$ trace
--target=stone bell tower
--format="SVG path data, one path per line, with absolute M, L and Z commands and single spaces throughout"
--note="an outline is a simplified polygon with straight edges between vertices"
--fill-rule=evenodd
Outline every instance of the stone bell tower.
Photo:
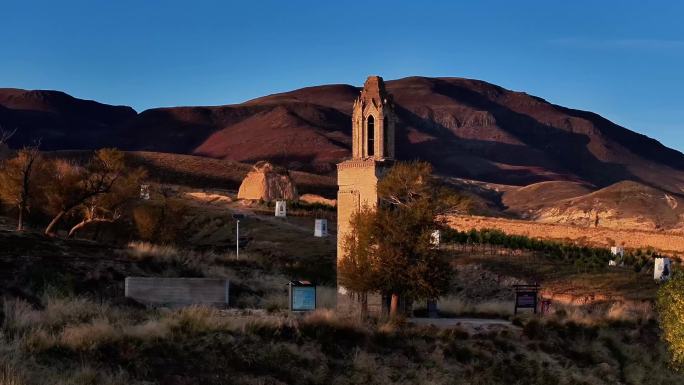
M 337 238 L 337 256 L 338 262 L 343 254 L 343 242 L 346 235 L 351 231 L 350 222 L 353 214 L 365 206 L 372 208 L 376 206 L 378 201 L 377 190 L 377 182 L 392 163 L 395 156 L 395 128 L 396 120 L 392 98 L 387 94 L 383 79 L 378 76 L 369 76 L 365 82 L 359 97 L 354 102 L 352 118 L 352 158 L 337 165 L 338 183 L 337 218 L 338 233 Z M 344 288 L 338 285 L 338 310 L 354 311 L 355 301 Z M 381 312 L 381 297 L 368 299 L 369 312 Z

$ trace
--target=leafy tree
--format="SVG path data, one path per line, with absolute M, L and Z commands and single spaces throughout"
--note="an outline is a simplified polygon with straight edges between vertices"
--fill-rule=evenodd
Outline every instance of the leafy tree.
M 103 223 L 113 223 L 122 217 L 122 212 L 133 200 L 139 196 L 140 186 L 141 181 L 146 177 L 146 173 L 143 169 L 138 168 L 129 170 L 121 175 L 108 192 L 96 195 L 87 199 L 78 207 L 81 215 L 81 220 L 68 232 L 68 237 L 73 237 L 79 231 L 92 224 Z
M 42 197 L 42 190 L 35 187 L 44 183 L 46 175 L 45 165 L 38 149 L 38 145 L 26 147 L 19 151 L 16 156 L 2 162 L 0 169 L 0 199 L 7 204 L 18 207 L 17 231 L 24 231 L 24 221 L 25 215 Z
M 658 292 L 657 301 L 657 306 L 660 317 L 660 324 L 663 331 L 663 339 L 667 342 L 671 355 L 672 362 L 675 366 L 680 367 L 684 366 L 684 274 L 675 274 L 670 280 L 662 285 Z
M 339 283 L 359 298 L 361 305 L 361 311 L 364 316 L 367 312 L 367 293 L 376 291 L 376 267 L 373 260 L 374 256 L 375 238 L 376 233 L 375 229 L 376 221 L 375 211 L 366 206 L 352 216 L 350 224 L 354 231 L 349 232 L 342 241 L 344 255 L 338 262 Z
M 436 299 L 448 290 L 451 273 L 450 267 L 439 252 L 431 243 L 431 234 L 439 225 L 436 221 L 438 215 L 448 210 L 448 192 L 436 184 L 431 174 L 433 168 L 426 162 L 413 162 L 411 163 L 396 163 L 380 181 L 377 188 L 379 203 L 375 211 L 364 211 L 359 214 L 364 218 L 354 216 L 351 223 L 354 230 L 346 241 L 346 256 L 342 260 L 341 281 L 353 285 L 360 291 L 369 289 L 391 296 L 390 316 L 396 316 L 400 297 L 415 299 Z M 364 274 L 363 268 L 371 271 Z
M 102 149 L 97 151 L 89 162 L 84 166 L 71 162 L 60 160 L 53 161 L 52 180 L 47 189 L 47 200 L 46 211 L 54 217 L 45 230 L 46 235 L 53 236 L 56 225 L 67 215 L 80 210 L 83 220 L 70 231 L 70 236 L 90 223 L 101 222 L 110 222 L 119 218 L 119 214 L 116 210 L 124 201 L 134 195 L 140 179 L 145 175 L 141 170 L 129 170 L 125 165 L 123 153 L 115 149 Z

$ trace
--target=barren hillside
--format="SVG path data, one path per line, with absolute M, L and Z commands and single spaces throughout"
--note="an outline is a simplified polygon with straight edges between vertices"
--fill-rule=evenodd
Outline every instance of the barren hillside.
M 387 82 L 387 88 L 394 98 L 399 119 L 398 145 L 400 157 L 406 159 L 422 158 L 431 162 L 445 175 L 520 186 L 550 180 L 576 181 L 603 187 L 625 180 L 631 180 L 677 194 L 684 185 L 684 155 L 640 134 L 619 126 L 593 113 L 565 108 L 522 92 L 511 91 L 483 81 L 459 78 L 436 78 L 410 77 Z M 21 129 L 11 144 L 17 147 L 41 136 L 46 149 L 67 149 L 118 146 L 126 149 L 201 155 L 243 162 L 270 160 L 292 167 L 324 173 L 334 170 L 334 164 L 349 155 L 352 103 L 359 89 L 348 85 L 327 85 L 302 89 L 255 99 L 241 104 L 209 107 L 180 107 L 151 109 L 138 114 L 126 107 L 109 106 L 73 98 L 60 92 L 0 89 L 0 124 Z

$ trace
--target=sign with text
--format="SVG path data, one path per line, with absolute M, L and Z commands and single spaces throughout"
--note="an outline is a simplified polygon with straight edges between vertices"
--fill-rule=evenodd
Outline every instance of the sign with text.
M 536 285 L 514 285 L 516 295 L 515 304 L 514 314 L 517 314 L 518 309 L 533 309 L 534 313 L 538 312 L 537 311 L 539 285 L 535 284 Z
M 289 283 L 290 289 L 290 311 L 312 311 L 316 309 L 316 286 L 307 281 L 292 281 Z

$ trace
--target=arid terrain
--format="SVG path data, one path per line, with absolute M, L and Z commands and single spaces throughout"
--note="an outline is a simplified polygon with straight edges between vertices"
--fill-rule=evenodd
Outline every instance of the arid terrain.
M 684 252 L 683 213 L 684 155 L 655 141 L 618 126 L 594 114 L 553 105 L 536 97 L 470 79 L 413 77 L 388 82 L 400 121 L 398 142 L 401 159 L 426 159 L 434 165 L 438 181 L 459 197 L 458 215 L 448 216 L 448 225 L 459 230 L 500 229 L 508 236 L 525 235 L 527 244 L 548 238 L 567 246 L 562 257 L 540 249 L 483 242 L 446 242 L 440 246 L 450 272 L 449 292 L 438 299 L 439 313 L 449 321 L 437 326 L 405 320 L 364 320 L 329 311 L 336 304 L 336 163 L 349 156 L 351 104 L 359 88 L 343 85 L 311 87 L 227 106 L 158 108 L 137 113 L 128 107 L 104 105 L 53 91 L 0 90 L 0 124 L 18 129 L 8 144 L 16 149 L 41 137 L 46 159 L 62 158 L 74 163 L 91 157 L 93 148 L 115 147 L 123 148 L 126 167 L 144 167 L 150 199 L 134 199 L 125 215 L 108 224 L 86 228 L 73 239 L 64 239 L 79 215 L 70 216 L 51 238 L 40 232 L 49 219 L 34 210 L 28 214 L 29 230 L 15 233 L 15 207 L 0 208 L 0 345 L 0 384 L 201 384 L 451 384 L 456 377 L 471 384 L 518 384 L 682 383 L 681 373 L 668 369 L 669 357 L 657 323 L 654 301 L 659 285 L 653 279 L 654 251 L 676 256 Z M 230 311 L 196 307 L 181 309 L 148 309 L 123 297 L 123 278 L 130 277 L 218 277 L 230 280 Z M 254 164 L 263 159 L 285 167 L 303 200 L 289 203 L 287 218 L 274 218 L 274 202 L 237 200 L 238 187 Z M 316 281 L 318 311 L 304 316 L 289 313 L 286 283 L 293 278 Z M 543 316 L 513 312 L 513 284 L 541 284 L 541 298 L 548 302 Z M 637 256 L 621 266 L 608 266 L 610 245 L 623 245 Z M 327 238 L 313 238 L 314 219 L 327 218 L 332 233 Z M 427 315 L 426 303 L 413 303 L 414 316 Z M 240 239 L 235 235 L 235 214 L 242 214 Z M 581 244 L 581 254 L 565 251 Z M 472 319 L 461 325 L 456 317 Z
M 614 245 L 622 245 L 626 248 L 652 248 L 668 254 L 677 255 L 684 253 L 684 235 L 677 233 L 671 233 L 659 231 L 641 231 L 629 229 L 623 230 L 607 227 L 585 227 L 562 224 L 542 223 L 510 219 L 473 216 L 450 216 L 447 220 L 450 226 L 463 231 L 474 229 L 499 229 L 508 234 L 522 235 L 536 238 L 557 240 L 580 244 L 607 247 Z
M 471 79 L 410 77 L 387 82 L 387 90 L 393 96 L 398 118 L 397 152 L 402 159 L 423 159 L 432 163 L 440 175 L 505 186 L 504 190 L 496 192 L 486 191 L 486 198 L 504 215 L 551 223 L 593 226 L 598 215 L 600 226 L 644 230 L 671 230 L 684 228 L 681 218 L 684 180 L 684 155 L 649 138 L 619 126 L 593 113 L 565 108 L 525 93 L 508 90 L 486 82 Z M 195 168 L 197 180 L 210 181 L 229 168 L 245 172 L 247 166 L 231 167 L 230 162 L 254 163 L 265 159 L 290 168 L 333 177 L 326 180 L 307 177 L 317 194 L 335 198 L 334 165 L 350 155 L 351 108 L 359 89 L 349 85 L 323 85 L 261 97 L 244 103 L 224 106 L 155 108 L 138 113 L 131 108 L 78 99 L 57 91 L 0 89 L 0 126 L 18 130 L 8 144 L 16 148 L 40 138 L 44 150 L 77 150 L 113 147 L 135 151 L 155 151 L 138 153 L 139 163 L 163 170 L 169 178 L 179 174 L 174 168 Z M 227 160 L 223 163 L 180 157 L 174 158 L 160 153 L 173 153 Z
M 440 172 L 446 175 L 520 186 L 547 180 L 585 181 L 601 188 L 625 180 L 633 180 L 673 193 L 680 193 L 684 175 L 684 155 L 649 138 L 619 126 L 595 114 L 561 107 L 522 92 L 514 92 L 483 81 L 458 78 L 409 78 L 387 81 L 387 90 L 393 96 L 399 120 L 398 153 L 402 159 L 422 158 L 433 163 Z M 240 104 L 208 107 L 179 107 L 152 109 L 138 113 L 127 107 L 112 106 L 78 99 L 55 91 L 0 90 L 0 125 L 19 129 L 10 145 L 19 146 L 41 137 L 46 150 L 71 149 L 88 149 L 107 146 L 116 146 L 126 150 L 140 150 L 201 155 L 244 162 L 267 160 L 296 167 L 325 171 L 350 154 L 351 106 L 360 89 L 347 85 L 324 85 L 263 97 Z

